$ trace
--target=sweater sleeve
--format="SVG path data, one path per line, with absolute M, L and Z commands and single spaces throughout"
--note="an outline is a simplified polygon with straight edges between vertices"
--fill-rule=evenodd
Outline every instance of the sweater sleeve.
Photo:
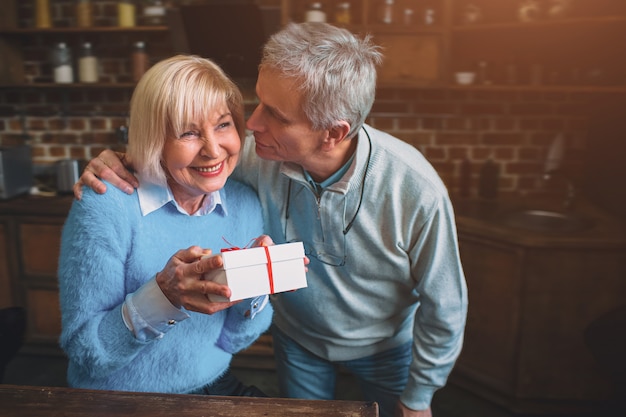
M 131 231 L 134 221 L 129 216 L 128 206 L 132 206 L 136 201 L 133 196 L 126 196 L 111 187 L 105 195 L 98 195 L 85 188 L 82 200 L 74 202 L 63 228 L 58 272 L 62 318 L 62 329 L 60 345 L 71 359 L 93 375 L 104 375 L 129 363 L 145 345 L 133 337 L 123 322 L 121 308 L 126 292 L 124 282 L 126 254 L 130 247 Z
M 244 300 L 230 308 L 217 344 L 220 348 L 229 353 L 234 354 L 250 346 L 262 334 L 268 329 L 271 323 L 273 313 L 273 309 L 269 301 L 264 308 L 255 315 L 251 314 L 252 309 L 259 308 L 255 304 L 260 302 L 259 297 L 256 299 L 250 299 Z
M 408 383 L 400 399 L 408 408 L 422 410 L 429 407 L 435 391 L 444 385 L 461 350 L 467 310 L 467 290 L 458 250 L 456 228 L 451 204 L 447 198 L 441 197 L 428 220 L 422 227 L 418 241 L 411 251 L 412 273 L 417 283 L 416 288 L 420 298 L 420 306 L 416 312 L 413 331 L 414 337 L 413 354 Z

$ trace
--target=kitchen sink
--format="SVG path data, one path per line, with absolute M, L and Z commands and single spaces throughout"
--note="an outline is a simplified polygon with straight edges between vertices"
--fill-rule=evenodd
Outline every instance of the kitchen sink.
M 508 226 L 532 231 L 543 232 L 573 232 L 585 230 L 593 226 L 593 223 L 588 219 L 574 213 L 558 212 L 557 211 L 525 209 L 516 211 L 508 212 L 502 215 L 500 219 L 502 223 Z

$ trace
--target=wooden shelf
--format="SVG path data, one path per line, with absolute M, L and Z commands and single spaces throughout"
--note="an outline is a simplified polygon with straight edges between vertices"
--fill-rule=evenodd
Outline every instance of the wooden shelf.
M 90 27 L 86 28 L 70 27 L 62 28 L 58 27 L 48 28 L 0 28 L 0 35 L 27 35 L 50 34 L 61 34 L 108 33 L 143 33 L 168 32 L 169 28 L 166 26 L 136 26 L 134 27 Z
M 450 85 L 445 88 L 457 90 L 480 91 L 507 92 L 512 92 L 516 91 L 523 92 L 544 92 L 567 93 L 611 93 L 622 94 L 626 93 L 626 85 L 613 86 L 565 85 L 500 85 L 494 84 L 492 85 L 470 85 L 466 86 L 458 85 Z
M 440 25 L 434 25 L 430 26 L 424 25 L 414 25 L 410 26 L 398 24 L 387 25 L 374 23 L 376 24 L 356 25 L 345 28 L 357 33 L 365 33 L 370 32 L 376 34 L 433 34 L 444 35 L 446 30 Z
M 9 90 L 13 90 L 46 89 L 50 90 L 67 89 L 101 89 L 105 88 L 126 89 L 133 89 L 136 84 L 128 82 L 130 83 L 53 83 L 34 83 L 12 84 L 0 84 L 0 89 Z
M 443 89 L 465 91 L 506 92 L 544 92 L 567 93 L 595 93 L 626 94 L 626 85 L 607 86 L 573 85 L 499 85 L 495 84 L 489 85 L 466 85 L 446 84 L 416 85 L 399 81 L 395 83 L 388 82 L 379 84 L 379 89 L 392 88 L 409 88 L 417 90 L 439 90 Z M 91 89 L 95 90 L 100 89 L 134 89 L 135 83 L 73 83 L 69 84 L 47 83 L 37 83 L 35 84 L 0 84 L 0 90 L 78 90 Z
M 531 22 L 512 22 L 490 23 L 455 25 L 452 29 L 453 32 L 460 32 L 464 33 L 471 32 L 497 31 L 506 30 L 531 30 L 547 28 L 555 29 L 562 28 L 570 28 L 587 26 L 594 27 L 623 24 L 626 30 L 626 16 L 603 16 L 605 17 L 581 18 L 571 18 L 556 20 L 539 20 Z

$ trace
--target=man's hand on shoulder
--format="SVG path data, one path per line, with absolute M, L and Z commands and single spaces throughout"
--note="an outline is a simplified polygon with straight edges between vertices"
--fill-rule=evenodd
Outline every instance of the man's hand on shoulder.
M 89 161 L 77 183 L 73 187 L 73 191 L 75 196 L 79 201 L 82 196 L 82 185 L 92 188 L 97 193 L 102 194 L 106 192 L 106 186 L 101 180 L 105 180 L 128 194 L 132 194 L 134 190 L 139 184 L 137 178 L 127 169 L 132 167 L 132 162 L 127 158 L 125 153 L 117 152 L 108 149 L 103 151 L 95 158 Z

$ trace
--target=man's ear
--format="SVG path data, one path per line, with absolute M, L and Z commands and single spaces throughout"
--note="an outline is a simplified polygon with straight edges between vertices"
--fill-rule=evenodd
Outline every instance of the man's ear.
M 336 146 L 340 144 L 345 140 L 347 135 L 350 131 L 350 125 L 347 121 L 338 121 L 335 125 L 328 130 L 328 135 L 324 141 L 323 148 L 328 151 L 331 150 Z

